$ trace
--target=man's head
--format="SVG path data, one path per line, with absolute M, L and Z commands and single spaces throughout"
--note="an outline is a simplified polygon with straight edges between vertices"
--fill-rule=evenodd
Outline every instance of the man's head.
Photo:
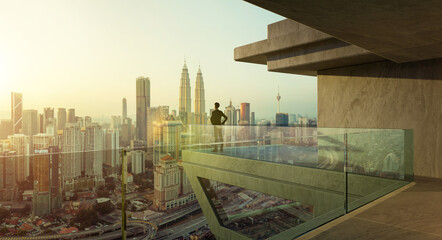
M 215 102 L 215 109 L 218 109 L 220 105 L 218 102 Z

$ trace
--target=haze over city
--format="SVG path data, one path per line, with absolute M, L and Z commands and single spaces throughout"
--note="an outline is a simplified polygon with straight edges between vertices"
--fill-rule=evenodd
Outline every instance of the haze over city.
M 148 76 L 151 82 L 151 106 L 168 105 L 172 109 L 178 110 L 179 87 L 181 70 L 186 58 L 193 92 L 197 70 L 200 64 L 204 79 L 206 94 L 206 113 L 215 101 L 220 101 L 222 110 L 231 100 L 236 107 L 242 102 L 250 102 L 252 111 L 256 112 L 256 118 L 273 118 L 276 111 L 276 97 L 279 85 L 281 97 L 281 111 L 316 116 L 316 79 L 309 77 L 267 72 L 265 66 L 240 63 L 233 60 L 233 48 L 267 37 L 264 26 L 284 18 L 242 1 L 193 1 L 189 2 L 179 1 L 168 2 L 158 1 L 135 1 L 128 4 L 121 1 L 62 1 L 44 1 L 48 3 L 28 1 L 3 2 L 0 11 L 0 34 L 5 37 L 0 38 L 0 119 L 10 118 L 10 91 L 23 93 L 23 108 L 40 110 L 46 107 L 75 108 L 79 116 L 89 115 L 93 117 L 105 117 L 121 114 L 121 98 L 126 97 L 128 101 L 128 115 L 135 115 L 135 79 L 139 76 Z
M 442 40 L 442 1 L 401 1 L 203 0 L 38 0 L 0 0 L 0 239 L 187 240 L 341 239 L 376 240 L 442 238 L 441 204 L 442 194 Z

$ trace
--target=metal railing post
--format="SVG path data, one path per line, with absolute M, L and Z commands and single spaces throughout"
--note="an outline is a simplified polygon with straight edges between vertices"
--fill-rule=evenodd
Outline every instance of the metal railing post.
M 349 209 L 348 204 L 349 206 L 348 199 L 348 143 L 347 139 L 348 137 L 346 132 L 344 135 L 344 179 L 345 183 L 344 196 L 344 207 L 345 213 L 346 215 L 349 211 L 347 210 Z
M 127 221 L 125 207 L 125 196 L 127 181 L 127 160 L 125 157 L 126 153 L 126 149 L 122 149 L 122 171 L 121 180 L 122 186 L 121 184 L 122 200 L 122 228 L 121 226 L 122 232 L 122 239 L 125 240 L 126 240 Z

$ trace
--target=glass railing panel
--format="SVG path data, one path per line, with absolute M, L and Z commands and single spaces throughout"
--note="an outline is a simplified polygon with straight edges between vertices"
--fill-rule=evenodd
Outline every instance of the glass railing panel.
M 398 129 L 387 129 L 383 130 L 379 129 L 367 132 L 351 133 L 346 134 L 346 148 L 347 157 L 346 170 L 348 177 L 348 201 L 349 211 L 359 207 L 371 201 L 405 185 L 412 181 L 412 151 L 410 151 L 413 147 L 409 137 L 409 131 Z
M 245 159 L 269 162 L 303 168 L 304 172 L 296 176 L 296 184 L 305 184 L 309 187 L 325 191 L 332 192 L 335 196 L 327 196 L 328 205 L 325 210 L 321 210 L 326 204 L 315 198 L 315 204 L 307 203 L 314 206 L 313 218 L 290 229 L 277 234 L 273 238 L 277 239 L 298 234 L 308 231 L 330 220 L 355 209 L 408 183 L 412 180 L 413 172 L 413 140 L 412 132 L 407 130 L 359 129 L 319 128 L 315 129 L 292 127 L 252 126 L 225 126 L 219 127 L 222 134 L 215 133 L 217 127 L 196 125 L 191 127 L 192 136 L 200 134 L 204 136 L 193 142 L 194 146 L 193 150 L 205 153 Z M 222 226 L 230 226 L 222 218 L 229 219 L 230 215 L 218 211 L 224 209 L 217 201 L 216 192 L 212 193 L 208 187 L 208 198 L 212 198 L 213 208 L 218 212 Z M 225 186 L 222 188 L 240 188 L 247 192 L 253 190 L 239 186 L 234 186 L 212 180 L 203 180 L 202 185 Z M 314 175 L 314 179 L 310 178 L 308 183 L 302 181 L 306 175 Z M 242 210 L 240 203 L 235 210 L 245 212 L 249 210 Z M 215 134 L 223 136 L 221 140 L 216 141 Z M 287 197 L 281 197 L 296 202 L 300 200 Z
M 316 167 L 317 151 L 317 138 L 315 128 L 298 128 L 262 126 L 221 126 L 191 125 L 193 149 L 198 149 L 198 151 L 215 154 L 220 154 L 228 156 L 264 161 L 281 163 L 295 165 L 307 165 L 312 167 Z M 215 129 L 220 132 L 215 135 Z
M 205 194 L 211 203 L 211 207 L 218 216 L 220 225 L 226 228 L 240 233 L 252 239 L 291 239 L 295 236 L 300 235 L 345 213 L 345 175 L 343 171 L 344 161 L 344 138 L 342 134 L 316 136 L 316 131 L 306 131 L 302 129 L 286 127 L 266 127 L 265 135 L 271 131 L 276 137 L 256 134 L 252 140 L 233 141 L 215 142 L 214 126 L 195 126 L 195 131 L 206 135 L 204 144 L 195 144 L 191 150 L 207 154 L 207 160 L 210 166 L 210 155 L 233 157 L 238 161 L 242 159 L 260 161 L 256 163 L 250 162 L 250 169 L 259 168 L 259 162 L 276 163 L 268 166 L 267 172 L 278 172 L 278 175 L 261 176 L 255 175 L 255 182 L 263 181 L 259 186 L 247 179 L 239 180 L 240 176 L 222 177 L 226 182 L 219 180 L 200 178 L 200 182 L 205 190 Z M 257 133 L 259 128 L 239 126 L 227 126 L 222 128 L 224 139 L 234 136 L 251 134 L 253 128 Z M 229 181 L 234 182 L 240 181 L 242 185 L 232 185 Z M 236 172 L 238 168 L 230 170 Z M 306 210 L 308 214 L 302 212 Z
M 180 137 L 184 136 L 175 131 L 169 131 L 169 134 L 164 137 L 161 141 L 154 141 L 153 147 L 132 148 L 126 149 L 128 161 L 128 169 L 134 176 L 133 183 L 129 185 L 129 191 L 126 195 L 127 208 L 126 212 L 129 222 L 135 222 L 150 226 L 153 234 L 149 237 L 157 239 L 173 239 L 189 233 L 197 229 L 205 233 L 209 232 L 205 218 L 201 211 L 194 192 L 182 164 L 182 151 L 190 147 L 188 143 Z M 140 161 L 136 159 L 146 159 L 144 167 L 145 171 L 140 173 L 137 166 Z M 148 201 L 148 207 L 144 209 L 138 209 L 139 201 Z M 184 226 L 193 226 L 195 229 L 189 229 Z M 144 154 L 142 158 L 139 154 Z
M 222 225 L 227 228 L 253 239 L 267 239 L 313 219 L 313 214 L 314 206 L 310 204 L 306 204 L 294 201 L 231 185 L 212 180 L 201 178 L 200 180 L 211 203 Z
M 27 155 L 19 155 L 14 151 L 4 151 L 0 157 L 0 170 L 7 175 L 1 177 L 3 181 L 6 176 L 7 182 L 1 181 L 1 202 L 0 209 L 2 216 L 1 222 L 7 224 L 1 229 L 8 229 L 7 233 L 2 232 L 4 237 L 29 236 L 48 239 L 75 238 L 113 239 L 121 237 L 122 215 L 122 191 L 121 170 L 122 162 L 121 149 L 108 149 L 92 151 L 75 151 L 75 149 L 66 149 L 62 152 L 56 147 L 50 146 L 40 150 L 35 150 L 33 154 Z M 138 175 L 132 166 L 135 158 L 128 162 L 128 182 L 126 190 L 126 205 L 128 225 L 126 235 L 130 237 L 153 237 L 156 232 L 156 225 L 139 218 L 134 218 L 140 216 L 151 208 L 152 202 L 143 196 L 150 193 L 153 195 L 153 186 L 143 186 L 149 172 L 144 169 Z M 17 180 L 18 173 L 28 171 L 25 180 Z M 28 170 L 20 168 L 26 164 L 18 164 L 21 160 L 30 162 Z M 144 156 L 136 161 L 144 163 Z M 150 152 L 146 149 L 138 150 L 136 151 Z
M 276 201 L 276 206 L 259 209 L 254 205 L 238 205 L 242 215 L 226 215 L 228 219 L 243 222 L 252 221 L 248 217 L 256 219 L 288 209 L 281 206 L 298 204 L 312 206 L 312 218 L 266 233 L 266 238 L 275 238 L 299 235 L 400 187 L 413 180 L 413 131 L 404 130 L 350 129 L 256 126 L 222 126 L 217 134 L 213 125 L 191 125 L 184 131 L 167 135 L 168 139 L 158 138 L 158 142 L 153 141 L 153 146 L 138 145 L 126 149 L 127 181 L 125 196 L 125 207 L 127 215 L 127 236 L 157 235 L 161 240 L 173 236 L 174 224 L 188 221 L 186 216 L 191 216 L 189 221 L 201 220 L 201 211 L 182 165 L 183 150 L 203 152 L 212 155 L 231 157 L 275 164 L 290 169 L 303 169 L 298 173 L 280 171 L 286 180 L 274 175 L 280 181 L 290 182 L 288 189 L 297 189 L 300 185 L 307 189 L 302 194 L 298 191 L 288 195 L 267 192 L 261 189 L 236 186 L 210 180 L 210 185 L 218 186 L 217 191 L 223 189 L 235 189 L 234 198 L 250 196 L 253 200 Z M 77 144 L 71 148 L 60 149 L 48 148 L 29 154 L 20 154 L 14 151 L 2 151 L 0 158 L 0 171 L 5 174 L 0 180 L 0 198 L 2 211 L 6 208 L 8 224 L 18 222 L 18 226 L 4 236 L 54 236 L 67 234 L 82 237 L 121 235 L 122 209 L 122 149 L 87 150 Z M 177 171 L 180 184 L 170 185 L 161 184 L 161 170 L 166 167 Z M 176 187 L 176 194 L 169 198 L 161 197 L 169 186 Z M 286 215 L 278 213 L 274 217 L 294 223 Z M 234 229 L 238 224 L 222 222 L 224 227 Z M 198 221 L 198 227 L 206 226 L 204 221 Z M 311 200 L 305 201 L 307 195 L 312 195 Z M 226 204 L 223 209 L 234 209 Z M 29 226 L 46 226 L 25 229 Z M 225 195 L 217 195 L 220 200 Z

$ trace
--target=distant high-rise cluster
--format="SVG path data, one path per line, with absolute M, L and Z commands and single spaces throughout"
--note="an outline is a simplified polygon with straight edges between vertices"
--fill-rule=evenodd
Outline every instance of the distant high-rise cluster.
M 154 203 L 158 210 L 166 210 L 188 204 L 196 199 L 181 165 L 181 147 L 185 140 L 183 131 L 188 130 L 187 126 L 191 124 L 207 124 L 207 115 L 205 109 L 205 94 L 204 83 L 201 69 L 199 66 L 196 78 L 195 87 L 194 112 L 192 112 L 191 105 L 191 90 L 189 72 L 185 61 L 181 75 L 180 84 L 178 117 L 174 111 L 169 115 L 169 108 L 165 106 L 160 106 L 152 109 L 151 115 L 153 120 L 153 140 L 154 150 L 153 154 L 154 178 L 154 195 L 155 199 Z M 166 180 L 173 178 L 173 181 Z
M 37 216 L 50 214 L 63 206 L 62 201 L 75 199 L 77 192 L 102 189 L 110 177 L 116 178 L 121 170 L 120 146 L 131 149 L 128 155 L 131 176 L 135 178 L 146 177 L 146 173 L 153 174 L 154 196 L 153 202 L 156 209 L 161 211 L 183 206 L 195 202 L 196 199 L 182 166 L 182 146 L 190 143 L 196 139 L 192 134 L 192 125 L 201 125 L 210 124 L 209 117 L 206 111 L 205 87 L 201 67 L 198 67 L 195 80 L 193 111 L 189 71 L 185 61 L 180 80 L 178 109 L 172 109 L 168 106 L 151 106 L 151 83 L 148 77 L 136 77 L 135 119 L 131 119 L 128 113 L 128 99 L 122 98 L 121 115 L 109 116 L 108 121 L 100 123 L 94 122 L 91 116 L 77 116 L 75 108 L 58 108 L 56 113 L 53 107 L 45 107 L 40 112 L 34 109 L 23 109 L 23 94 L 11 92 L 11 119 L 0 120 L 0 201 L 15 201 L 22 198 L 32 201 L 32 213 Z M 247 126 L 262 125 L 271 125 L 270 121 L 257 120 L 249 102 L 242 102 L 235 106 L 231 100 L 224 110 L 227 119 L 226 125 L 235 126 L 225 130 L 238 133 L 226 136 L 225 141 L 248 140 L 260 132 Z M 311 126 L 313 121 L 298 114 L 289 114 L 280 112 L 280 104 L 281 96 L 278 88 L 276 119 L 276 126 L 287 126 L 291 124 L 299 124 L 303 126 Z M 30 191 L 22 192 L 20 186 L 32 186 Z
M 75 109 L 59 108 L 56 116 L 53 108 L 47 107 L 40 113 L 33 109 L 23 109 L 23 97 L 21 93 L 11 93 L 11 120 L 0 120 L 0 201 L 15 201 L 23 197 L 32 199 L 32 214 L 37 215 L 45 215 L 62 207 L 62 191 L 66 199 L 73 197 L 73 191 L 97 189 L 104 184 L 104 176 L 116 176 L 117 169 L 121 166 L 119 151 L 119 132 L 122 127 L 121 121 L 115 121 L 115 129 L 103 128 L 100 124 L 92 122 L 92 118 L 88 116 L 81 117 L 75 115 Z M 18 186 L 23 185 L 33 188 L 31 196 L 20 192 Z

